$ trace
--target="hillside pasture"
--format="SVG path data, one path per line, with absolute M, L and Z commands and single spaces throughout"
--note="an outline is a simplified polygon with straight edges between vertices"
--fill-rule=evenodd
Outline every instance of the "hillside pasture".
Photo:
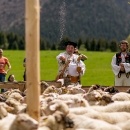
M 114 75 L 112 71 L 111 65 L 111 61 L 112 57 L 115 53 L 107 52 L 94 52 L 82 51 L 80 52 L 88 56 L 88 60 L 84 61 L 84 62 L 86 65 L 86 72 L 84 76 L 80 78 L 83 86 L 89 86 L 93 84 L 98 84 L 106 86 L 113 86 L 114 84 Z M 54 80 L 58 72 L 58 67 L 56 59 L 56 57 L 61 51 L 40 51 L 40 79 L 43 80 L 47 81 Z M 23 64 L 23 60 L 25 56 L 25 51 L 21 51 L 5 50 L 4 51 L 3 55 L 7 57 L 8 58 L 10 62 L 12 67 L 10 71 L 7 75 L 6 77 L 7 77 L 11 74 L 14 74 L 17 81 L 23 81 L 23 76 L 24 68 L 22 64 Z M 7 78 L 6 79 L 7 81 Z

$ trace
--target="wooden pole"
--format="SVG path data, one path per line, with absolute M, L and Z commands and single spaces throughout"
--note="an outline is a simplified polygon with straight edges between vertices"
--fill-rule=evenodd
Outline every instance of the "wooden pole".
M 39 121 L 40 115 L 40 105 L 39 101 L 40 89 L 40 67 L 39 58 L 40 44 L 39 46 L 40 38 L 40 9 L 39 0 L 26 0 L 26 8 L 25 24 L 25 32 L 26 50 L 26 74 L 27 82 L 26 80 L 27 94 L 27 112 L 30 116 L 38 121 Z

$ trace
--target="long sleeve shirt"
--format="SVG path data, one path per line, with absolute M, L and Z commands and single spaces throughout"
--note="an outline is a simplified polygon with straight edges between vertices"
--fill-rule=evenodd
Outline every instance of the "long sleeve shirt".
M 116 64 L 116 54 L 115 54 L 112 59 L 111 65 L 112 67 L 113 73 L 116 75 L 118 75 L 119 71 L 120 73 L 120 69 L 121 67 Z M 122 54 L 121 53 L 122 63 L 123 64 L 125 69 L 125 73 L 126 73 L 130 72 L 130 63 L 125 63 L 125 56 Z
M 75 54 L 74 53 L 71 57 L 67 52 L 62 52 L 64 53 L 60 53 L 56 58 L 58 62 L 58 73 L 60 74 L 65 66 L 66 65 L 62 63 L 62 59 L 61 61 L 60 58 L 61 56 L 65 57 L 65 61 L 66 63 L 69 59 L 70 61 L 70 62 L 66 69 L 64 73 L 64 77 L 66 77 L 68 75 L 75 76 L 79 76 L 79 74 L 76 69 L 78 65 L 79 67 L 80 65 L 82 72 L 81 74 L 80 72 L 80 76 L 84 75 L 86 68 L 84 63 L 82 62 L 84 61 L 79 60 L 81 61 L 77 61 L 77 59 L 79 56 Z

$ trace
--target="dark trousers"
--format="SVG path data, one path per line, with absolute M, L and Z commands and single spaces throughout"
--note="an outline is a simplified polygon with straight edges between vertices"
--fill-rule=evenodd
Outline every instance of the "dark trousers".
M 5 82 L 5 75 L 1 73 L 0 74 L 0 82 Z M 3 89 L 1 89 L 1 92 L 5 92 L 5 90 Z

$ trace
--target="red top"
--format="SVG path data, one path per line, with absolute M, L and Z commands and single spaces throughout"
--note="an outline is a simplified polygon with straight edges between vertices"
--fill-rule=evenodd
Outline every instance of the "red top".
M 2 56 L 0 59 L 0 73 L 4 73 L 5 71 L 5 67 L 7 63 L 8 65 L 8 59 L 7 58 Z

